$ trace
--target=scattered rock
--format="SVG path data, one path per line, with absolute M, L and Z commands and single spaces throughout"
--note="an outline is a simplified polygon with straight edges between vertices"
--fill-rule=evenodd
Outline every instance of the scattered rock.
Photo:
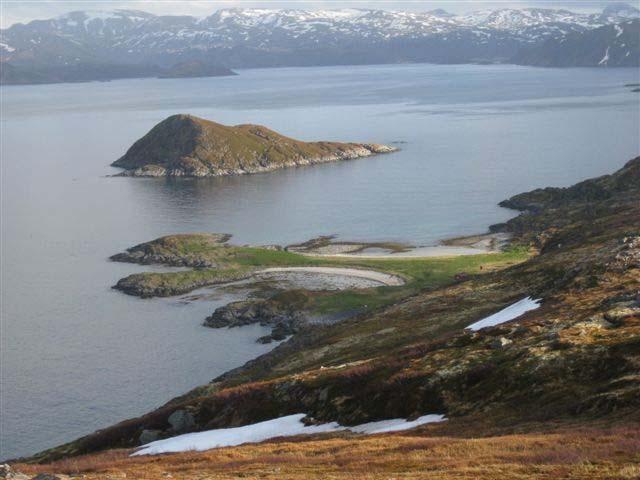
M 296 306 L 274 301 L 270 299 L 266 300 L 259 299 L 234 302 L 216 309 L 213 314 L 205 319 L 204 325 L 213 328 L 233 327 L 259 323 L 263 326 L 272 326 L 272 333 L 258 339 L 259 343 L 268 343 L 283 340 L 287 337 L 296 333 L 307 321 L 305 316 Z
M 41 473 L 31 478 L 33 479 L 30 480 L 62 480 L 57 476 L 52 474 L 46 473 Z
M 12 475 L 13 471 L 9 464 L 3 464 L 1 465 L 0 466 L 0 478 L 4 479 L 6 478 L 10 478 L 10 475 Z
M 154 430 L 144 429 L 141 433 L 139 437 L 139 443 L 142 445 L 158 440 L 160 437 L 162 432 L 159 430 Z
M 283 247 L 279 245 L 273 244 L 269 244 L 267 245 L 262 245 L 257 248 L 259 248 L 267 250 L 276 251 L 282 251 L 283 249 Z
M 607 329 L 613 327 L 613 324 L 607 320 L 604 316 L 600 315 L 595 315 L 583 321 L 580 321 L 574 324 L 574 327 L 578 329 L 580 335 L 588 335 L 590 331 L 600 329 Z
M 324 387 L 320 392 L 318 396 L 318 400 L 323 403 L 327 402 L 327 401 L 329 397 L 329 387 Z
M 464 272 L 459 272 L 454 275 L 454 280 L 457 282 L 463 282 L 469 279 L 470 277 L 468 273 Z
M 620 325 L 624 320 L 633 316 L 640 316 L 640 306 L 634 306 L 630 305 L 611 309 L 604 314 L 604 318 L 608 321 L 615 325 Z
M 631 237 L 627 237 L 623 239 L 620 245 L 613 261 L 608 265 L 609 269 L 617 271 L 624 271 L 631 268 L 640 268 L 640 236 L 635 236 Z
M 16 471 L 8 464 L 2 464 L 0 467 L 0 479 L 15 480 L 30 480 L 31 477 L 25 474 Z
M 505 337 L 500 337 L 493 340 L 490 345 L 492 349 L 500 349 L 505 347 L 513 343 L 513 341 Z
M 171 426 L 173 431 L 178 433 L 187 431 L 191 429 L 196 425 L 195 420 L 192 414 L 185 410 L 176 410 L 168 417 L 167 421 Z
M 558 332 L 550 332 L 544 336 L 545 339 L 549 341 L 555 341 L 559 340 L 560 336 Z

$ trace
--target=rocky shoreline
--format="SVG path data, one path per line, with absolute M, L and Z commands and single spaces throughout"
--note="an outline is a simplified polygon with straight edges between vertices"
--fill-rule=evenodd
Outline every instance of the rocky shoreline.
M 206 261 L 199 257 L 186 254 L 180 254 L 176 252 L 167 253 L 167 242 L 180 237 L 180 235 L 174 235 L 170 237 L 162 237 L 154 242 L 145 242 L 129 248 L 124 252 L 113 255 L 108 258 L 112 261 L 137 264 L 142 265 L 163 265 L 175 267 L 209 268 L 216 267 L 215 262 L 211 261 Z M 219 245 L 224 245 L 231 239 L 231 235 L 225 234 L 208 233 L 206 234 L 188 234 L 192 237 L 196 235 L 200 236 L 205 243 L 212 246 Z M 162 249 L 156 247 L 166 247 Z
M 398 148 L 377 144 L 363 144 L 348 147 L 334 154 L 315 157 L 293 157 L 277 165 L 255 165 L 232 169 L 224 168 L 201 168 L 181 167 L 167 168 L 156 165 L 149 165 L 121 172 L 111 176 L 118 177 L 197 177 L 201 178 L 210 177 L 230 176 L 272 172 L 283 168 L 300 167 L 364 158 L 379 154 L 396 152 Z
M 388 286 L 402 286 L 407 282 L 402 276 L 367 269 L 323 266 L 258 268 L 257 264 L 243 268 L 228 269 L 228 264 L 246 248 L 285 255 L 290 253 L 294 255 L 383 259 L 388 258 L 408 259 L 434 256 L 451 252 L 455 255 L 484 253 L 502 248 L 506 240 L 498 242 L 496 235 L 490 234 L 454 239 L 455 246 L 414 247 L 404 244 L 389 242 L 359 242 L 337 241 L 331 236 L 319 237 L 300 244 L 286 246 L 236 247 L 228 243 L 232 235 L 211 233 L 172 235 L 136 245 L 110 257 L 111 261 L 150 265 L 193 268 L 187 271 L 133 274 L 119 280 L 113 288 L 129 295 L 145 298 L 177 296 L 205 287 L 222 286 L 253 278 L 255 282 L 242 286 L 251 290 L 253 285 L 265 284 L 257 298 L 249 298 L 220 307 L 204 320 L 203 326 L 214 328 L 236 327 L 253 324 L 271 327 L 271 333 L 256 340 L 261 343 L 281 341 L 307 327 L 311 327 L 312 310 L 310 299 L 315 294 L 303 289 L 313 288 L 305 281 L 297 287 L 277 287 L 279 277 L 302 280 L 296 275 L 308 275 L 318 277 L 344 276 Z M 370 287 L 371 285 L 349 282 L 336 288 L 345 291 Z M 357 308 L 347 308 L 349 315 L 335 313 L 326 318 L 348 318 L 362 310 Z M 381 252 L 370 257 L 365 254 L 373 249 Z M 459 274 L 455 279 L 466 278 L 466 274 Z
M 292 335 L 296 334 L 302 327 L 308 325 L 307 318 L 302 310 L 302 306 L 291 303 L 286 303 L 272 299 L 251 299 L 234 302 L 218 308 L 204 321 L 203 325 L 212 328 L 238 327 L 253 324 L 272 327 L 271 333 L 257 339 L 257 343 L 270 343 L 274 341 L 281 341 Z
M 170 297 L 185 294 L 200 288 L 218 285 L 223 285 L 250 278 L 254 273 L 248 270 L 228 271 L 221 271 L 210 268 L 205 269 L 199 269 L 192 272 L 174 272 L 154 274 L 146 273 L 132 274 L 119 280 L 112 288 L 128 295 L 144 298 L 163 297 Z

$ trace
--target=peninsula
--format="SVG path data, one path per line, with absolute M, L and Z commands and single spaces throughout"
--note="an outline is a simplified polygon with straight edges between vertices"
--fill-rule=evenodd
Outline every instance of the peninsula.
M 144 136 L 133 144 L 123 156 L 111 165 L 126 169 L 118 176 L 132 176 L 155 177 L 171 176 L 202 177 L 233 175 L 264 172 L 286 167 L 300 166 L 366 157 L 376 154 L 396 151 L 393 147 L 371 143 L 304 142 L 289 138 L 262 126 L 249 124 L 233 126 L 227 126 L 191 115 L 180 114 L 169 117 L 155 126 Z

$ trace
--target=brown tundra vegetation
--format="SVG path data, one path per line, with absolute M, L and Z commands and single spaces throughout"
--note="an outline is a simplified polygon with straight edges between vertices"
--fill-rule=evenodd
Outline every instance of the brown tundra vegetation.
M 421 291 L 398 302 L 330 326 L 309 328 L 269 353 L 198 388 L 141 417 L 121 423 L 27 459 L 15 467 L 27 473 L 52 472 L 95 478 L 186 479 L 249 478 L 373 478 L 501 479 L 506 478 L 630 479 L 640 477 L 640 156 L 613 174 L 583 182 L 569 188 L 536 190 L 510 198 L 504 205 L 524 212 L 492 230 L 512 233 L 511 248 L 530 248 L 534 253 L 527 261 Z M 189 412 L 194 420 L 188 432 L 243 425 L 302 411 L 317 421 L 336 421 L 348 425 L 388 418 L 411 418 L 430 413 L 446 414 L 448 421 L 394 434 L 363 436 L 346 433 L 275 440 L 232 448 L 148 457 L 128 457 L 144 430 L 157 430 L 164 437 L 172 435 L 167 418 L 178 409 Z M 514 321 L 472 332 L 465 327 L 527 296 L 543 299 L 540 308 L 528 312 Z

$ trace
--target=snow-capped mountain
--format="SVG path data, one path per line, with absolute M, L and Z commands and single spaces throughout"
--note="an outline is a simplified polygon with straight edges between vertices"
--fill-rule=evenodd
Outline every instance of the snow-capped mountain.
M 631 19 L 640 18 L 640 10 L 636 8 L 625 3 L 616 3 L 610 4 L 603 10 L 602 16 L 606 18 L 619 18 L 621 17 Z
M 306 11 L 302 10 L 222 9 L 205 18 L 186 16 L 159 16 L 140 11 L 118 10 L 108 12 L 76 11 L 56 18 L 15 25 L 0 31 L 0 60 L 16 66 L 102 64 L 154 64 L 166 66 L 177 62 L 194 60 L 220 63 L 230 67 L 246 67 L 364 63 L 423 62 L 451 63 L 507 61 L 524 47 L 540 45 L 549 40 L 557 40 L 608 25 L 618 24 L 640 15 L 640 11 L 627 4 L 609 5 L 601 14 L 581 14 L 563 10 L 533 8 L 484 11 L 455 16 L 442 10 L 416 12 L 352 9 Z
M 640 66 L 640 59 L 638 53 L 640 49 L 640 19 L 636 19 L 605 26 L 557 39 L 550 39 L 542 44 L 521 50 L 513 60 L 517 63 L 549 67 L 568 66 L 634 67 Z

